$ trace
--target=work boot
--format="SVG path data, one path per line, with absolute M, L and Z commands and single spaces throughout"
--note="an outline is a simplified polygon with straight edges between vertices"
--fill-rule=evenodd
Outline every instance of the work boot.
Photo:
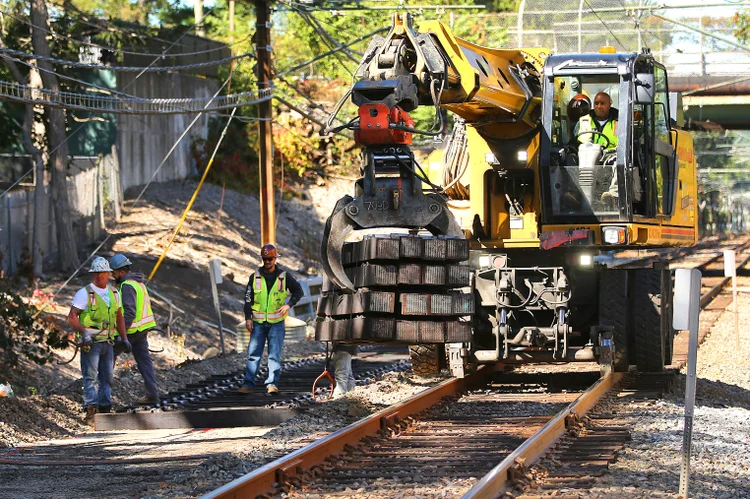
M 253 393 L 253 388 L 243 385 L 237 390 L 238 393 L 247 395 Z
M 153 405 L 159 403 L 160 401 L 159 397 L 151 397 L 146 395 L 137 399 L 136 402 L 137 405 Z
M 279 392 L 278 388 L 273 384 L 269 384 L 267 387 L 267 393 L 271 395 L 277 395 Z
M 98 406 L 97 407 L 97 413 L 110 413 L 112 412 L 112 408 L 111 405 L 104 406 L 100 405 Z
M 95 415 L 97 412 L 97 407 L 95 406 L 90 406 L 86 407 L 86 415 L 84 421 L 88 424 L 93 427 L 94 425 L 94 421 Z

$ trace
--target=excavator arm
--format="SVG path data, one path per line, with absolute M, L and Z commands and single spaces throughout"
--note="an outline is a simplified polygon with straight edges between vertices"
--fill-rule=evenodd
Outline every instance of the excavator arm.
M 481 47 L 455 37 L 447 26 L 437 21 L 423 23 L 421 32 L 415 31 L 410 14 L 395 14 L 392 28 L 386 37 L 375 37 L 371 42 L 355 74 L 355 85 L 336 107 L 338 111 L 349 96 L 358 108 L 358 116 L 339 129 L 348 128 L 354 131 L 356 141 L 363 146 L 361 176 L 356 184 L 354 197 L 346 196 L 338 201 L 325 227 L 322 248 L 323 266 L 332 282 L 341 289 L 354 291 L 354 286 L 343 268 L 343 245 L 353 230 L 390 227 L 412 229 L 426 229 L 435 235 L 463 237 L 464 233 L 448 209 L 442 189 L 428 181 L 409 148 L 414 133 L 435 136 L 443 133 L 441 106 L 478 126 L 491 138 L 494 133 L 505 138 L 523 135 L 536 128 L 541 101 L 540 68 L 546 55 L 544 50 L 497 50 Z M 414 120 L 407 114 L 422 105 L 435 106 L 436 118 L 432 131 L 421 131 L 414 128 Z M 423 183 L 428 183 L 434 192 L 424 193 Z M 334 117 L 329 120 L 329 131 Z

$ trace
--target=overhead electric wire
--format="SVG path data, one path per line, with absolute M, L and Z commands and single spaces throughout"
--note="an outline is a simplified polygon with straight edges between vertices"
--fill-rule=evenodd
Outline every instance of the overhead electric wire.
M 603 20 L 601 18 L 598 14 L 591 6 L 587 0 L 582 0 L 585 2 L 591 13 L 593 13 L 605 27 L 620 45 L 624 49 L 628 48 L 612 31 L 609 27 L 607 23 Z
M 69 16 L 74 20 L 103 31 L 107 31 L 111 32 L 118 31 L 143 37 L 143 33 L 135 29 L 131 29 L 121 26 L 114 25 L 114 29 L 109 29 L 109 26 L 114 24 L 107 19 L 101 19 L 81 10 L 69 1 L 64 1 L 62 5 L 49 2 L 66 12 L 72 10 L 78 13 L 78 17 Z M 164 43 L 170 43 L 170 40 L 163 39 L 152 35 L 144 35 L 149 38 Z M 204 14 L 203 19 L 213 14 L 213 8 L 207 8 Z M 189 31 L 199 26 L 204 26 L 203 20 L 199 23 L 194 23 L 189 29 Z M 175 31 L 183 25 L 176 25 L 168 31 Z M 92 18 L 103 24 L 96 24 L 91 21 Z
M 282 77 L 275 77 L 310 103 L 310 107 L 314 109 L 319 109 L 327 114 L 331 114 L 320 104 L 313 99 L 307 94 L 306 94 L 299 89 L 293 84 L 289 82 Z M 344 120 L 339 118 L 335 118 L 342 123 L 347 122 Z
M 360 60 L 352 55 L 350 50 L 345 47 L 323 27 L 318 19 L 314 16 L 310 14 L 306 16 L 309 20 L 314 29 L 316 29 L 319 34 L 323 38 L 328 40 L 328 45 L 330 49 L 337 48 L 341 48 L 348 57 L 355 63 L 359 64 Z M 360 57 L 364 54 L 358 54 Z
M 35 25 L 28 20 L 14 15 L 0 8 L 0 14 L 5 15 L 19 22 L 26 24 L 35 29 L 40 30 L 56 38 L 65 39 L 75 44 L 90 47 L 115 53 L 120 53 L 130 55 L 149 57 L 162 57 L 164 53 L 159 53 L 132 51 L 121 49 L 115 47 L 76 39 L 68 35 L 66 35 L 41 27 Z M 240 44 L 251 38 L 252 34 L 248 35 L 234 42 L 224 44 L 220 47 L 213 48 L 199 51 L 174 53 L 169 56 L 173 57 L 183 57 L 201 55 L 218 51 Z M 162 41 L 161 39 L 145 35 L 157 41 Z
M 325 36 L 321 33 L 321 29 L 313 23 L 310 19 L 308 15 L 301 11 L 297 11 L 301 18 L 307 22 L 320 37 L 322 43 L 330 49 L 334 48 L 330 40 Z M 334 52 L 332 55 L 336 58 L 344 69 L 353 77 L 353 73 L 346 65 L 341 59 L 338 54 Z M 351 55 L 347 53 L 347 56 L 359 65 L 359 61 L 353 59 Z
M 169 241 L 148 277 L 149 282 L 154 276 L 178 234 L 200 191 L 204 183 L 219 148 L 226 134 L 228 128 L 238 108 L 234 107 L 232 111 L 211 155 L 200 181 L 189 202 L 185 208 L 179 222 L 175 228 L 173 233 Z
M 381 32 L 389 30 L 391 28 L 384 27 L 350 41 L 345 44 L 321 54 L 309 60 L 287 69 L 275 76 L 277 77 L 281 77 L 304 67 L 326 57 L 336 52 L 343 50 L 347 47 L 353 45 L 371 37 Z
M 123 224 L 119 221 L 112 231 L 105 238 L 88 256 L 79 266 L 53 294 L 49 296 L 32 318 L 34 319 L 40 315 L 48 304 L 54 299 L 57 294 L 64 289 L 85 265 L 106 243 L 119 228 Z M 173 152 L 199 119 L 202 117 L 203 113 L 199 113 L 187 127 L 174 143 L 152 175 L 151 179 L 148 181 L 130 207 L 130 212 L 132 212 L 160 171 Z M 216 92 L 212 98 L 216 98 L 229 82 L 233 73 L 231 73 L 227 79 Z M 210 104 L 210 100 L 206 106 L 207 108 Z
M 66 143 L 82 129 L 86 123 L 84 122 L 79 125 L 72 133 L 67 134 L 66 138 L 49 153 L 50 156 Z M 194 23 L 192 26 L 166 48 L 154 61 L 173 48 L 181 40 L 197 26 Z M 142 71 L 122 89 L 122 93 L 134 83 L 143 73 Z M 46 32 L 50 32 L 51 31 L 29 23 L 33 30 L 34 28 L 41 29 Z M 1 199 L 6 193 L 10 192 L 10 188 L 3 192 L 0 196 Z M 34 169 L 32 168 L 22 176 L 27 176 Z M 230 76 L 231 78 L 231 71 Z
M 6 53 L 20 57 L 31 58 L 78 69 L 103 70 L 122 72 L 157 72 L 178 71 L 218 65 L 254 55 L 249 52 L 217 60 L 190 64 L 169 66 L 162 66 L 152 67 L 153 64 L 146 67 L 139 66 L 135 67 L 131 66 L 115 66 L 84 63 L 51 57 L 47 57 L 7 48 L 0 48 L 0 52 Z M 160 58 L 166 56 L 164 53 Z
M 8 82 L 0 81 L 0 97 L 13 101 L 37 105 L 98 113 L 142 115 L 188 114 L 253 105 L 272 98 L 273 88 L 266 88 L 253 92 L 244 92 L 226 95 L 219 98 L 217 104 L 209 109 L 203 107 L 207 100 L 212 103 L 218 99 L 212 98 L 188 98 L 166 99 L 160 98 L 150 99 L 136 98 L 130 99 L 115 97 L 109 97 L 61 91 L 52 91 Z
M 2 198 L 7 193 L 11 190 L 17 185 L 27 176 L 34 171 L 34 167 L 33 167 L 30 169 L 20 177 L 13 184 L 0 194 L 0 198 Z
M 2 54 L 2 48 L 0 48 L 0 57 L 4 59 L 19 63 L 33 69 L 55 75 L 60 78 L 70 80 L 84 85 L 88 88 L 101 90 L 105 93 L 119 95 L 129 98 L 135 99 L 139 99 L 139 97 L 112 89 L 107 88 L 66 75 L 53 70 L 49 70 L 45 68 L 39 67 L 39 66 L 8 55 Z M 0 83 L 8 83 L 13 84 L 15 83 L 0 81 Z

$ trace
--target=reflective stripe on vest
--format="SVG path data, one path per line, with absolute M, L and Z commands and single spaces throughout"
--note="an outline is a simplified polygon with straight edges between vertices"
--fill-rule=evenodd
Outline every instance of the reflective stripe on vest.
M 128 335 L 133 334 L 150 329 L 156 326 L 150 302 L 150 299 L 145 284 L 131 279 L 123 281 L 120 290 L 126 284 L 130 285 L 134 290 L 136 294 L 135 315 L 133 322 L 127 332 Z
M 284 320 L 288 313 L 277 313 L 277 310 L 284 304 L 289 293 L 286 289 L 286 272 L 281 273 L 271 287 L 270 292 L 266 289 L 266 280 L 256 271 L 254 278 L 254 300 L 252 305 L 253 317 L 253 321 L 260 322 L 278 323 Z
M 582 134 L 586 132 L 598 131 L 604 135 L 609 139 L 609 148 L 611 149 L 616 147 L 618 143 L 617 134 L 616 135 L 617 121 L 609 119 L 599 131 L 598 124 L 590 115 L 587 115 L 580 118 L 579 123 L 578 135 Z M 593 136 L 593 142 L 601 145 L 604 147 L 607 141 L 603 138 L 594 134 L 587 134 L 578 139 L 583 143 L 591 142 Z
M 121 307 L 118 290 L 111 285 L 107 285 L 108 294 L 110 302 L 109 307 L 106 303 L 93 289 L 90 284 L 85 287 L 87 288 L 89 299 L 87 308 L 79 314 L 79 319 L 83 327 L 91 329 L 97 329 L 103 331 L 94 337 L 94 341 L 106 341 L 113 338 L 116 328 L 117 312 Z M 75 335 L 80 339 L 80 332 Z

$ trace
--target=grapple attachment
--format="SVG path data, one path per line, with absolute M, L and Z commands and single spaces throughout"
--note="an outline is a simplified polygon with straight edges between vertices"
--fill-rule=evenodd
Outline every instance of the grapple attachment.
M 365 176 L 358 180 L 356 185 L 357 197 L 345 196 L 338 201 L 325 226 L 322 243 L 321 254 L 324 269 L 333 283 L 342 290 L 354 291 L 354 285 L 347 276 L 342 263 L 342 249 L 347 238 L 356 230 L 386 228 L 425 229 L 436 235 L 465 237 L 440 194 L 423 194 L 421 180 L 415 176 L 412 156 L 407 147 L 384 147 L 379 149 L 369 148 L 364 152 L 366 161 L 364 169 Z

